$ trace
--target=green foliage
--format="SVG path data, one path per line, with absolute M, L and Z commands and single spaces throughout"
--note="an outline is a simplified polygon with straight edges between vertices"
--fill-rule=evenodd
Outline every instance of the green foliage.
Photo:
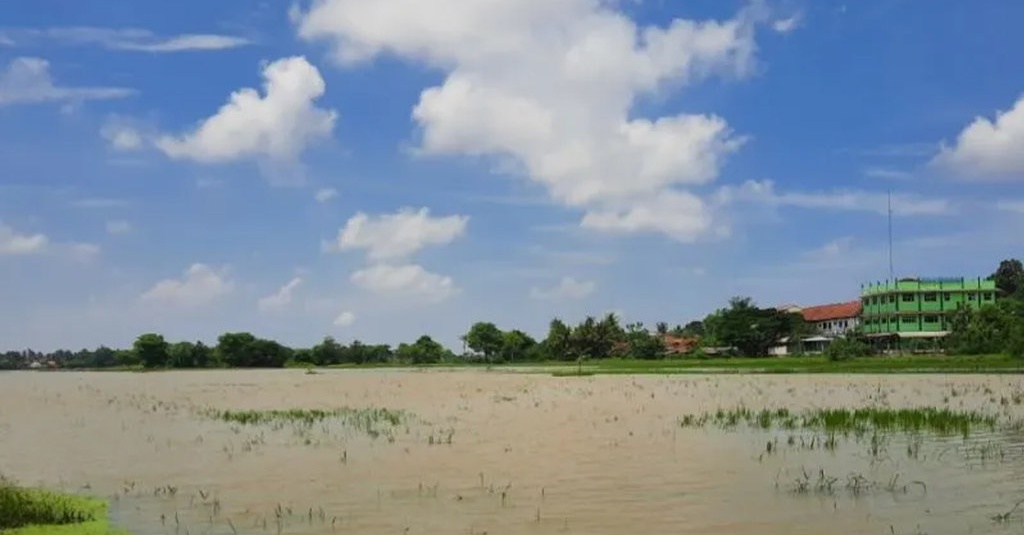
M 169 359 L 169 346 L 162 335 L 154 333 L 147 333 L 139 336 L 133 344 L 133 350 L 144 367 L 149 368 L 167 367 Z
M 96 535 L 109 532 L 106 523 L 106 504 L 99 500 L 59 494 L 37 489 L 28 489 L 20 487 L 10 480 L 0 475 L 0 532 L 16 534 L 25 533 L 42 533 L 81 534 Z
M 868 344 L 858 338 L 851 336 L 846 336 L 833 340 L 826 348 L 824 353 L 827 359 L 831 361 L 843 361 L 872 355 L 872 349 Z
M 757 308 L 750 298 L 737 297 L 730 300 L 729 307 L 714 314 L 705 319 L 704 324 L 710 335 L 724 345 L 734 347 L 743 356 L 755 357 L 767 355 L 771 347 L 775 346 L 781 339 L 794 333 L 801 323 L 795 316 L 772 308 Z
M 505 334 L 494 323 L 488 322 L 478 322 L 473 324 L 469 330 L 462 338 L 468 348 L 475 352 L 481 353 L 488 362 L 492 361 L 503 349 L 505 345 Z
M 649 332 L 642 323 L 634 323 L 627 326 L 625 334 L 626 343 L 625 348 L 629 356 L 641 359 L 656 359 L 665 357 L 666 348 L 663 335 Z
M 1020 302 L 1013 299 L 1002 299 L 993 305 L 985 305 L 977 309 L 967 306 L 959 306 L 950 319 L 950 333 L 946 339 L 946 348 L 949 353 L 961 355 L 972 355 L 1000 353 L 1020 354 L 1024 327 L 1024 316 Z
M 446 361 L 454 360 L 454 355 L 448 350 L 428 336 L 424 335 L 419 338 L 414 344 L 400 344 L 396 351 L 396 355 L 400 360 L 414 364 L 434 364 Z
M 1010 297 L 1024 300 L 1024 264 L 1018 259 L 1013 258 L 1001 261 L 996 271 L 989 277 L 994 281 L 1001 296 L 1006 297 Z
M 575 351 L 572 342 L 572 329 L 560 319 L 557 318 L 550 321 L 548 334 L 544 341 L 545 348 L 549 357 L 554 360 L 563 360 L 568 361 L 576 359 Z
M 784 408 L 755 411 L 745 407 L 726 410 L 720 409 L 715 412 L 698 415 L 686 415 L 679 419 L 681 427 L 701 427 L 710 423 L 727 428 L 743 425 L 764 429 L 809 429 L 831 432 L 862 434 L 871 431 L 882 431 L 912 433 L 930 432 L 939 435 L 968 435 L 974 430 L 979 428 L 990 431 L 998 429 L 999 419 L 993 415 L 971 411 L 957 411 L 946 408 L 925 407 L 896 409 L 885 407 L 871 407 L 855 409 L 815 409 L 798 414 Z
M 537 342 L 527 334 L 519 330 L 513 330 L 502 333 L 502 341 L 500 349 L 500 357 L 502 361 L 507 362 L 525 361 L 536 355 L 536 350 Z

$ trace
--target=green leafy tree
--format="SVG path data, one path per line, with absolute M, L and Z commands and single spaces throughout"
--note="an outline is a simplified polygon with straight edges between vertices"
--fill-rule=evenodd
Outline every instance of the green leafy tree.
M 252 341 L 249 345 L 247 349 L 249 356 L 248 367 L 273 368 L 278 368 L 283 367 L 286 362 L 291 359 L 292 353 L 290 349 L 273 340 L 259 338 Z
M 554 360 L 573 360 L 577 358 L 572 341 L 572 329 L 561 320 L 557 318 L 550 321 L 548 333 L 543 343 L 548 357 Z
M 414 344 L 400 344 L 396 352 L 396 356 L 402 361 L 414 364 L 432 364 L 441 362 L 451 357 L 450 352 L 429 336 L 423 335 Z
M 751 299 L 737 297 L 730 300 L 729 308 L 719 312 L 715 325 L 715 337 L 726 345 L 733 347 L 743 356 L 755 357 L 766 356 L 771 348 L 779 343 L 781 339 L 792 334 L 794 319 L 788 314 L 772 308 L 763 309 L 756 306 Z
M 477 322 L 471 326 L 470 330 L 463 336 L 463 340 L 469 348 L 476 352 L 483 354 L 485 358 L 489 361 L 501 353 L 505 344 L 505 334 L 495 324 L 488 322 Z
M 149 368 L 167 367 L 169 358 L 168 351 L 168 344 L 162 335 L 154 333 L 147 333 L 139 336 L 133 344 L 133 350 L 144 367 Z
M 1018 259 L 1014 258 L 1001 261 L 997 269 L 990 277 L 994 281 L 1001 296 L 1024 299 L 1024 264 Z
M 195 344 L 185 341 L 171 344 L 168 351 L 169 359 L 169 365 L 174 368 L 191 368 L 196 367 L 195 356 Z
M 537 343 L 532 337 L 520 330 L 512 330 L 502 334 L 502 345 L 500 351 L 500 356 L 503 361 L 510 362 L 528 360 L 532 354 Z
M 218 337 L 218 342 L 214 351 L 215 357 L 219 362 L 228 367 L 253 367 L 253 356 L 251 350 L 252 344 L 256 341 L 256 337 L 250 333 L 246 332 L 238 332 L 234 333 L 225 333 Z
M 663 335 L 650 333 L 641 322 L 627 325 L 625 334 L 626 344 L 626 351 L 630 357 L 642 359 L 652 359 L 663 358 L 666 352 L 666 348 Z
M 349 352 L 331 336 L 327 336 L 322 341 L 312 348 L 312 362 L 319 366 L 323 366 L 337 364 L 345 362 Z

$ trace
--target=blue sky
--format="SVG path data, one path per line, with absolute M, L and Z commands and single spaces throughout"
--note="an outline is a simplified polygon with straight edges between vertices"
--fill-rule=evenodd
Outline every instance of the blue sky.
M 987 275 L 1002 258 L 1021 255 L 1024 214 L 1024 60 L 1020 2 L 805 1 L 393 0 L 316 0 L 287 5 L 244 1 L 149 3 L 8 0 L 0 30 L 0 339 L 5 349 L 126 345 L 140 332 L 159 331 L 174 339 L 212 339 L 226 330 L 244 330 L 305 346 L 325 336 L 395 343 L 427 333 L 450 345 L 477 319 L 542 335 L 549 319 L 618 312 L 628 321 L 683 323 L 702 316 L 734 295 L 749 295 L 762 304 L 812 304 L 856 298 L 860 283 L 887 277 L 886 198 L 892 190 L 898 275 Z

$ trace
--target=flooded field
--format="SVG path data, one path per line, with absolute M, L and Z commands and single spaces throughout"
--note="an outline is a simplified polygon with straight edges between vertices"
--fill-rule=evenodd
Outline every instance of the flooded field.
M 0 373 L 0 471 L 25 483 L 110 498 L 113 522 L 135 534 L 338 533 L 367 534 L 623 534 L 1020 533 L 1024 525 L 1024 473 L 1024 433 L 1016 422 L 1024 417 L 1024 381 L 1014 376 L 622 376 L 566 377 L 474 371 L 423 372 L 386 370 L 305 372 L 286 370 L 149 373 Z M 784 409 L 788 415 L 819 408 L 926 407 L 983 413 L 993 418 L 953 432 L 869 428 L 839 432 L 757 417 L 760 409 Z M 748 407 L 756 415 L 723 425 L 737 407 Z

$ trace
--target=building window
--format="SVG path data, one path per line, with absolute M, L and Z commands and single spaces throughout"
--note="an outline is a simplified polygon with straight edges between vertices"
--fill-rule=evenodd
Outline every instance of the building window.
M 989 292 L 987 292 L 983 294 L 983 299 L 986 301 L 991 301 L 993 297 L 993 294 Z
M 912 293 L 906 293 L 902 294 L 902 301 L 905 302 L 914 302 L 915 300 L 915 295 Z
M 976 296 L 976 294 L 974 293 L 967 293 L 967 300 L 970 301 L 974 301 Z
M 933 302 L 937 301 L 937 294 L 933 292 L 929 292 L 924 294 L 923 299 L 926 302 Z
M 924 322 L 933 324 L 939 322 L 939 320 L 938 316 L 934 315 L 928 315 L 924 317 Z
M 889 303 L 894 303 L 895 301 L 895 295 L 891 295 L 893 294 L 889 295 L 889 300 L 888 298 Z
M 952 296 L 953 295 L 949 292 L 946 292 L 942 295 L 944 295 L 944 300 L 946 301 L 950 301 Z

